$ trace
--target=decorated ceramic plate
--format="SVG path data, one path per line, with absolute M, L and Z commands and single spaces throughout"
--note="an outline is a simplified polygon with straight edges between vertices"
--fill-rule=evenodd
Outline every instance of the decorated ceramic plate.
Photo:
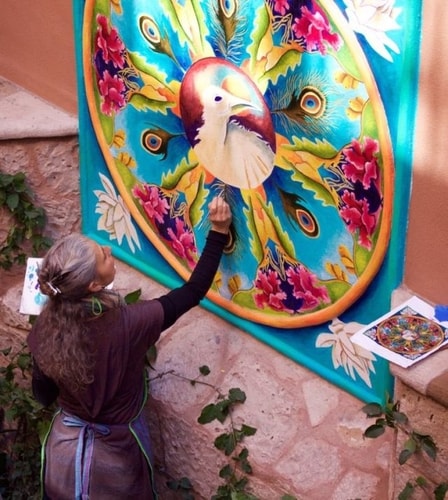
M 426 318 L 412 315 L 395 315 L 379 324 L 377 330 L 377 339 L 380 344 L 392 351 L 403 355 L 414 356 L 421 355 L 432 350 L 441 344 L 445 339 L 444 332 L 441 326 Z

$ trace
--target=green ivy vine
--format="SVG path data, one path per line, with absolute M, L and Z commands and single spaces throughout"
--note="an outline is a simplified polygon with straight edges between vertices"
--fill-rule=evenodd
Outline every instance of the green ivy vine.
M 399 466 L 405 464 L 412 456 L 424 453 L 432 460 L 436 461 L 438 448 L 432 436 L 426 434 L 422 434 L 413 429 L 407 415 L 400 410 L 400 402 L 395 402 L 388 397 L 386 404 L 383 406 L 377 403 L 370 403 L 364 406 L 362 410 L 368 418 L 376 418 L 375 423 L 369 426 L 364 432 L 364 436 L 368 438 L 376 438 L 384 434 L 387 428 L 393 429 L 397 432 L 403 433 L 406 437 L 403 447 L 399 454 L 398 459 Z M 430 498 L 437 500 L 444 500 L 448 491 L 448 481 L 443 481 L 437 485 L 432 491 L 428 481 L 424 476 L 419 476 L 413 480 L 409 480 L 402 491 L 399 493 L 398 500 L 411 500 L 418 488 Z
M 13 216 L 13 222 L 7 233 L 5 240 L 0 242 L 0 267 L 4 269 L 9 269 L 14 263 L 25 264 L 27 255 L 23 247 L 27 241 L 31 244 L 33 255 L 37 255 L 40 251 L 48 248 L 51 244 L 51 240 L 43 235 L 43 231 L 45 226 L 46 218 L 44 209 L 34 204 L 34 196 L 26 181 L 26 177 L 24 173 L 20 172 L 16 174 L 8 174 L 0 172 L 0 209 L 5 209 Z

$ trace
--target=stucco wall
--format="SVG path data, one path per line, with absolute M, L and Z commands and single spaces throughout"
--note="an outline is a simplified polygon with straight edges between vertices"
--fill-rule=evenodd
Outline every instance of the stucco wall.
M 448 155 L 448 106 L 444 99 L 448 82 L 448 68 L 444 49 L 448 47 L 448 33 L 446 29 L 448 21 L 448 11 L 445 0 L 428 0 L 424 2 L 422 47 L 420 79 L 419 83 L 420 91 L 417 114 L 415 140 L 415 151 L 413 165 L 413 185 L 409 216 L 409 226 L 406 257 L 405 282 L 408 287 L 427 299 L 437 303 L 448 303 L 448 267 L 446 263 L 446 254 L 448 246 L 448 205 L 447 201 L 448 183 L 448 169 L 446 164 Z
M 42 0 L 38 2 L 32 0 L 8 1 L 1 2 L 0 55 L 0 75 L 71 113 L 77 113 L 77 98 L 72 5 L 71 1 L 62 1 Z

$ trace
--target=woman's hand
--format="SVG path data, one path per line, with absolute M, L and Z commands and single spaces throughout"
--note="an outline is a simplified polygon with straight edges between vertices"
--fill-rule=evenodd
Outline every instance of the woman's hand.
M 211 229 L 220 233 L 227 234 L 232 220 L 232 216 L 229 205 L 227 203 L 222 197 L 217 196 L 208 204 L 209 212 L 209 219 L 211 223 Z

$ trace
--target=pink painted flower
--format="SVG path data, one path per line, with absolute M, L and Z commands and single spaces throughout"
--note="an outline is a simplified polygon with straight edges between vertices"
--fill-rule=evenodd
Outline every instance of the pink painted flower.
M 155 221 L 161 224 L 164 222 L 164 216 L 169 212 L 169 205 L 166 199 L 161 196 L 157 187 L 147 185 L 143 185 L 141 188 L 138 186 L 134 187 L 133 192 L 134 196 L 138 197 L 148 218 L 153 222 Z
M 98 84 L 100 95 L 102 96 L 103 100 L 101 104 L 101 112 L 110 116 L 114 111 L 118 111 L 126 105 L 125 94 L 126 88 L 122 80 L 117 75 L 111 76 L 107 69 L 103 74 L 101 79 L 99 79 Z
M 318 286 L 316 276 L 310 272 L 303 266 L 300 265 L 295 267 L 290 267 L 286 272 L 288 278 L 288 282 L 293 286 L 293 293 L 294 297 L 303 301 L 300 310 L 310 310 L 316 308 L 321 302 L 325 303 L 329 303 L 330 299 L 326 288 L 322 286 Z
M 338 34 L 331 32 L 331 28 L 324 12 L 315 4 L 313 13 L 305 6 L 301 8 L 302 16 L 295 18 L 292 27 L 294 34 L 298 39 L 302 39 L 305 45 L 305 50 L 309 52 L 318 51 L 322 54 L 326 54 L 326 44 L 330 45 L 334 50 L 338 50 L 341 45 L 341 40 Z
M 289 9 L 290 5 L 288 0 L 275 0 L 274 4 L 274 8 L 273 6 L 275 12 L 280 14 L 280 15 L 284 16 Z
M 194 237 L 192 232 L 186 228 L 182 219 L 176 217 L 175 222 L 175 231 L 170 227 L 167 231 L 168 235 L 171 239 L 169 243 L 172 248 L 177 255 L 186 260 L 190 268 L 194 268 L 196 262 L 193 257 L 196 255 L 197 251 L 194 242 Z
M 354 183 L 360 181 L 366 190 L 370 188 L 372 180 L 377 188 L 379 184 L 379 167 L 376 156 L 379 151 L 379 146 L 377 141 L 367 136 L 363 145 L 358 140 L 353 140 L 350 146 L 344 149 L 343 153 L 347 162 L 341 166 L 347 178 Z
M 347 190 L 343 194 L 341 198 L 344 203 L 340 210 L 341 215 L 346 223 L 350 232 L 354 233 L 358 230 L 358 243 L 366 248 L 370 250 L 372 244 L 371 237 L 374 232 L 377 225 L 378 213 L 369 213 L 369 205 L 366 199 L 356 199 L 355 194 Z
M 255 287 L 262 292 L 254 295 L 254 299 L 257 307 L 262 308 L 266 306 L 266 305 L 277 311 L 287 311 L 282 301 L 286 299 L 286 293 L 280 289 L 281 282 L 276 271 L 270 269 L 265 270 L 258 270 L 257 276 L 255 282 Z
M 124 54 L 125 46 L 121 39 L 119 37 L 117 30 L 109 27 L 107 17 L 103 15 L 98 15 L 97 18 L 98 27 L 95 44 L 98 49 L 102 51 L 102 56 L 106 64 L 110 62 L 117 68 L 123 68 L 125 64 Z

